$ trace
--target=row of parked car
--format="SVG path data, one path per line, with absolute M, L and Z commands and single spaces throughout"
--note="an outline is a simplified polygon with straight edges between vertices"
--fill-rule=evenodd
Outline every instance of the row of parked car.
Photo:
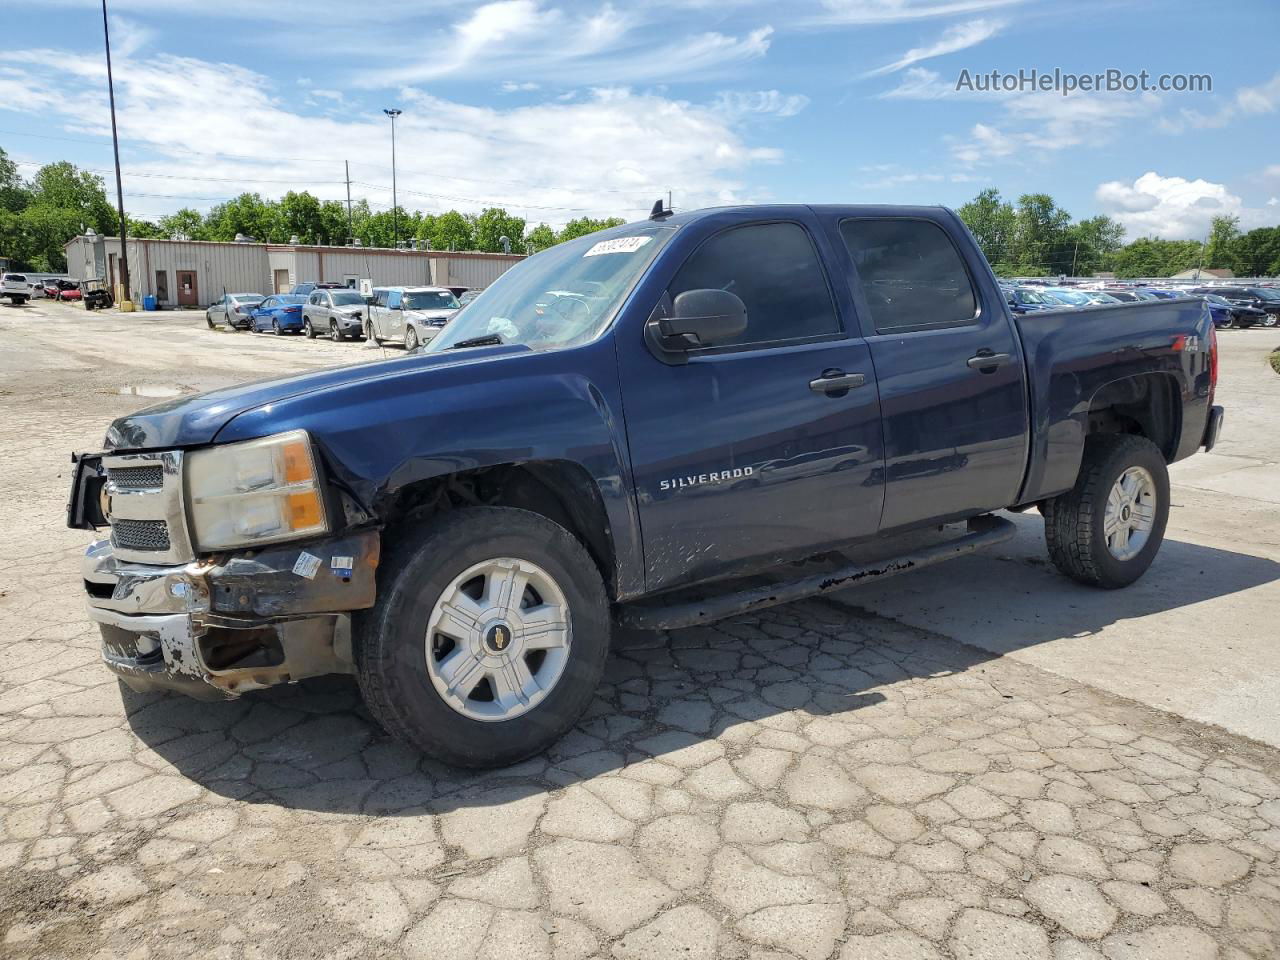
M 296 285 L 290 293 L 265 296 L 251 293 L 228 293 L 206 310 L 206 320 L 210 330 L 224 324 L 231 329 L 279 335 L 300 334 L 312 339 L 325 336 L 332 340 L 371 340 L 381 345 L 387 342 L 402 344 L 410 350 L 433 339 L 459 309 L 476 296 L 480 291 L 431 286 L 397 286 L 375 287 L 368 298 L 350 287 L 334 283 L 307 283 Z
M 31 299 L 47 298 L 63 302 L 82 302 L 90 309 L 112 306 L 112 297 L 102 281 L 89 281 L 84 284 L 67 278 L 57 278 L 29 279 L 27 275 L 14 272 L 7 272 L 0 276 L 0 296 L 16 305 L 24 304 Z
M 1020 284 L 1001 281 L 1010 309 L 1018 315 L 1044 310 L 1085 307 L 1100 304 L 1149 301 L 1192 296 L 1202 297 L 1209 307 L 1215 326 L 1224 328 L 1273 327 L 1280 323 L 1280 289 L 1268 286 L 1199 286 L 1186 289 L 1159 289 L 1146 286 L 1089 288 L 1039 285 L 1028 282 Z

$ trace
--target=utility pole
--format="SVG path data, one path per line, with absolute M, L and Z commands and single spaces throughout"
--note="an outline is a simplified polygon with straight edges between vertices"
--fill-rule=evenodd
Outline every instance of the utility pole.
M 392 162 L 393 184 L 393 247 L 398 248 L 399 237 L 398 232 L 398 205 L 396 189 L 396 155 L 395 132 L 395 120 L 403 112 L 399 109 L 384 109 L 383 112 L 391 118 L 392 138 Z
M 1079 240 L 1077 239 L 1074 246 L 1071 277 L 1075 279 L 1079 244 Z
M 113 82 L 106 0 L 102 0 L 105 45 L 115 169 L 121 249 L 120 254 L 120 283 L 123 287 L 123 296 L 120 301 L 128 301 L 130 297 L 130 279 L 128 263 L 126 218 L 124 209 Z
M 346 180 L 348 227 L 348 237 L 349 243 L 354 237 L 351 200 L 351 182 L 349 172 L 349 161 L 344 161 Z
M 1205 249 L 1208 239 L 1208 235 L 1207 235 L 1201 246 L 1199 257 L 1197 265 L 1195 279 L 1198 281 L 1201 277 L 1201 272 L 1203 264 Z

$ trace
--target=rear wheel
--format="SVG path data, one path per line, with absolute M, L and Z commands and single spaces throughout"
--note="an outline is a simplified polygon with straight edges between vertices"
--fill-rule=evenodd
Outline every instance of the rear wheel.
M 572 727 L 586 709 L 603 674 L 611 630 L 608 602 L 599 572 L 582 544 L 562 527 L 535 513 L 511 508 L 477 507 L 456 511 L 427 523 L 388 558 L 381 569 L 378 601 L 372 609 L 358 615 L 354 638 L 358 682 L 371 713 L 390 733 L 438 759 L 457 766 L 488 767 L 510 764 L 547 748 Z
M 1169 483 L 1165 458 L 1151 440 L 1131 435 L 1095 435 L 1088 438 L 1076 485 L 1072 490 L 1049 501 L 1042 507 L 1049 555 L 1058 570 L 1082 583 L 1112 589 L 1129 585 L 1143 575 L 1154 559 L 1163 539 L 1169 511 Z
M 377 345 L 381 346 L 382 341 L 376 334 L 372 321 L 367 321 L 365 329 L 365 335 L 366 339 L 371 340 Z
M 304 318 L 304 334 L 309 339 L 315 339 L 317 335 L 313 326 L 309 318 Z
M 274 319 L 272 321 L 272 331 L 275 336 L 281 336 L 281 330 L 279 326 L 278 320 Z
M 206 320 L 208 328 L 212 330 L 216 329 L 216 325 L 212 318 L 211 314 L 208 310 L 206 313 Z

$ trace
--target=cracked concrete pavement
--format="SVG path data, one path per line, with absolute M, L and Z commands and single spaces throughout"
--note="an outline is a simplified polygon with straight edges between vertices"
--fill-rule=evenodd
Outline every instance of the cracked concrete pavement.
M 0 390 L 7 416 L 0 438 L 11 486 L 0 516 L 0 948 L 9 958 L 222 957 L 555 958 L 721 958 L 815 960 L 1269 958 L 1280 953 L 1280 760 L 1275 748 L 1120 696 L 1047 656 L 1038 664 L 947 635 L 858 608 L 859 596 L 799 603 L 706 628 L 623 636 L 587 718 L 549 754 L 503 771 L 466 775 L 426 762 L 372 725 L 349 678 L 327 678 L 219 704 L 123 691 L 98 663 L 97 638 L 83 612 L 76 564 L 86 538 L 61 526 L 67 451 L 97 446 L 107 420 L 141 404 L 118 388 L 201 387 L 377 355 L 371 348 L 208 333 L 201 317 L 131 318 L 41 307 L 0 311 Z M 1239 603 L 1269 585 L 1245 578 L 1217 611 L 1223 636 Z M 956 566 L 953 582 L 1001 602 L 975 570 Z M 1224 349 L 1254 350 L 1242 336 Z

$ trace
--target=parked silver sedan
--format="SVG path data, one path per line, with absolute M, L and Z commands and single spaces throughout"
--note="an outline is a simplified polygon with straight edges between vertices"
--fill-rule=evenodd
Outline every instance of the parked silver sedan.
M 357 291 L 346 288 L 340 289 L 322 289 L 314 289 L 309 295 L 303 309 L 304 334 L 309 338 L 327 334 L 334 342 L 350 338 L 361 339 L 367 306 L 364 299 Z
M 251 315 L 256 306 L 266 299 L 261 295 L 253 293 L 224 294 L 222 298 L 209 306 L 206 312 L 206 319 L 209 329 L 215 329 L 218 322 L 225 322 L 232 330 L 249 328 L 251 324 Z

